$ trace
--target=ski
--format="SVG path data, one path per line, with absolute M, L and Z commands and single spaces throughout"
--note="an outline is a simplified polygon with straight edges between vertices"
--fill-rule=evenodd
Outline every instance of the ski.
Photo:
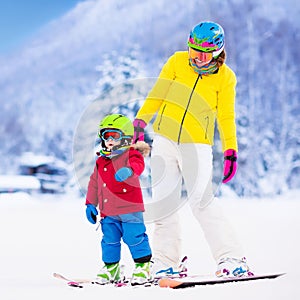
M 273 279 L 277 278 L 286 274 L 287 273 L 276 273 L 274 274 L 256 275 L 240 277 L 229 277 L 223 278 L 203 279 L 197 280 L 196 278 L 192 280 L 191 280 L 187 276 L 187 280 L 180 280 L 169 278 L 163 278 L 158 281 L 158 285 L 163 288 L 171 288 L 175 289 L 186 288 L 204 285 L 208 285 L 223 284 L 233 282 L 250 281 L 266 279 Z
M 126 278 L 124 275 L 124 271 L 122 271 L 122 280 L 112 283 L 107 284 L 112 285 L 116 287 L 133 286 L 142 286 L 146 287 L 153 286 L 157 286 L 159 280 L 166 277 L 173 279 L 179 279 L 188 277 L 186 265 L 187 263 L 187 256 L 184 256 L 179 266 L 178 270 L 175 270 L 171 267 L 161 271 L 157 272 L 153 280 L 144 284 L 138 285 L 140 284 L 132 285 L 130 283 L 130 278 Z M 53 273 L 53 276 L 58 279 L 64 280 L 70 287 L 83 288 L 84 284 L 85 284 L 108 285 L 101 283 L 96 279 L 72 279 L 68 278 L 61 274 L 57 273 Z M 124 270 L 125 266 L 121 264 L 121 270 Z M 195 276 L 189 277 L 191 278 Z
M 74 280 L 72 280 L 58 273 L 53 273 L 53 275 L 55 278 L 60 279 L 66 281 L 68 285 L 72 287 L 83 288 L 83 284 L 90 283 L 91 283 L 91 281 L 86 279 Z
M 53 276 L 58 279 L 62 280 L 66 282 L 68 286 L 78 288 L 83 288 L 84 286 L 85 285 L 90 284 L 102 286 L 108 286 L 123 287 L 128 286 L 137 287 L 141 287 L 158 286 L 158 283 L 160 279 L 165 278 L 165 275 L 159 276 L 154 278 L 153 281 L 142 284 L 131 285 L 130 280 L 130 278 L 124 278 L 118 282 L 113 283 L 105 284 L 100 283 L 97 279 L 72 279 L 61 274 L 57 273 L 53 273 Z M 195 277 L 193 276 L 189 277 L 187 274 L 183 274 L 185 275 L 174 273 L 176 274 L 168 275 L 167 274 L 167 278 L 172 279 L 191 278 Z
M 155 285 L 157 285 L 158 280 L 154 280 L 153 282 L 148 282 L 144 284 L 138 285 L 131 285 L 130 282 L 130 278 L 128 279 L 124 278 L 124 279 L 117 282 L 105 284 L 101 283 L 95 279 L 72 279 L 68 278 L 61 274 L 57 273 L 53 273 L 53 276 L 58 279 L 62 280 L 66 282 L 68 286 L 78 288 L 83 288 L 85 284 L 90 284 L 102 286 L 109 286 L 122 287 L 129 286 L 136 287 L 140 286 L 147 287 Z

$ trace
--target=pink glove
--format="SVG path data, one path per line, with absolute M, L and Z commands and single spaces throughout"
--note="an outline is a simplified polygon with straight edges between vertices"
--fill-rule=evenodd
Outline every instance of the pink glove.
M 237 153 L 236 151 L 232 149 L 229 149 L 224 152 L 224 166 L 223 175 L 224 173 L 223 181 L 221 182 L 225 183 L 229 182 L 232 179 L 236 172 L 237 168 Z
M 144 129 L 147 125 L 144 120 L 139 119 L 135 119 L 133 122 L 134 129 L 133 142 L 134 143 L 136 143 L 138 141 L 144 141 Z

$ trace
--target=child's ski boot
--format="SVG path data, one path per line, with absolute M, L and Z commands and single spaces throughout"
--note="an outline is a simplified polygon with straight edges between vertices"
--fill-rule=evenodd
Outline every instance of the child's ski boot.
M 131 281 L 131 285 L 144 285 L 149 283 L 149 284 L 153 281 L 152 270 L 151 271 L 152 266 L 152 262 L 147 262 L 143 263 L 135 263 L 135 268 L 132 275 Z
M 109 264 L 105 264 L 104 266 L 97 275 L 97 281 L 95 281 L 99 284 L 102 284 L 115 283 L 120 281 L 121 279 L 121 274 L 119 262 L 117 263 Z

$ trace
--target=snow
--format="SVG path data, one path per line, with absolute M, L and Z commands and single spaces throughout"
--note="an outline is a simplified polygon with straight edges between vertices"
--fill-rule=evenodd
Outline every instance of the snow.
M 108 297 L 112 299 L 178 299 L 184 297 L 188 299 L 238 299 L 268 299 L 277 300 L 298 298 L 300 291 L 298 275 L 300 245 L 298 235 L 300 228 L 298 213 L 300 209 L 300 191 L 290 191 L 285 194 L 271 199 L 241 198 L 225 196 L 219 199 L 226 213 L 233 223 L 245 247 L 248 261 L 255 273 L 288 272 L 285 276 L 279 279 L 252 282 L 200 287 L 182 290 L 161 289 L 157 287 L 141 288 L 124 287 L 120 288 L 95 286 L 91 285 L 81 289 L 69 288 L 64 282 L 52 277 L 54 271 L 75 278 L 89 278 L 94 276 L 102 265 L 100 258 L 100 243 L 101 233 L 85 219 L 84 199 L 79 197 L 75 191 L 64 195 L 36 194 L 31 196 L 25 193 L 0 194 L 0 241 L 0 291 L 1 299 L 9 300 L 22 299 L 26 300 L 45 299 L 94 299 Z M 189 272 L 208 274 L 214 272 L 215 265 L 203 236 L 202 232 L 186 205 L 181 210 L 183 233 L 183 253 L 189 257 Z M 127 267 L 126 272 L 130 273 L 133 266 L 128 249 L 124 246 L 122 250 L 122 261 Z M 148 232 L 151 239 L 153 224 L 147 224 Z
M 92 299 L 108 297 L 112 299 L 178 299 L 184 297 L 188 299 L 266 299 L 279 300 L 299 297 L 298 272 L 300 247 L 298 235 L 300 224 L 298 215 L 300 191 L 289 191 L 288 188 L 299 188 L 299 122 L 294 121 L 299 113 L 299 71 L 290 57 L 297 61 L 299 55 L 293 46 L 299 39 L 299 2 L 289 0 L 282 4 L 280 0 L 254 1 L 237 0 L 229 1 L 160 1 L 88 0 L 81 3 L 73 10 L 47 27 L 26 47 L 7 57 L 0 57 L 2 64 L 0 79 L 2 108 L 0 113 L 2 122 L 0 152 L 5 159 L 0 161 L 1 173 L 10 173 L 22 162 L 24 151 L 52 154 L 70 164 L 73 137 L 80 118 L 92 99 L 104 97 L 103 92 L 107 86 L 114 87 L 113 92 L 126 90 L 128 79 L 141 79 L 150 82 L 158 73 L 164 61 L 173 51 L 184 49 L 188 30 L 201 19 L 213 19 L 222 23 L 227 33 L 228 62 L 237 73 L 239 83 L 237 91 L 237 110 L 239 142 L 239 171 L 232 189 L 222 186 L 220 202 L 233 223 L 244 245 L 249 263 L 255 273 L 288 272 L 282 279 L 202 287 L 185 290 L 150 288 L 121 288 L 89 286 L 83 289 L 73 289 L 51 276 L 55 271 L 71 278 L 89 278 L 95 276 L 101 266 L 100 240 L 102 235 L 85 218 L 84 199 L 71 190 L 66 194 L 0 193 L 0 297 L 5 300 L 68 299 Z M 183 255 L 189 256 L 189 273 L 213 274 L 215 266 L 201 229 L 186 206 L 181 209 L 183 232 Z M 122 260 L 129 275 L 133 265 L 128 249 L 123 246 Z M 84 155 L 93 148 L 98 118 L 96 123 L 88 123 L 93 133 L 92 146 L 86 148 L 85 140 L 80 140 Z M 26 165 L 37 165 L 49 158 L 44 155 L 32 158 L 25 153 Z M 141 99 L 150 89 L 147 85 L 139 84 L 138 94 Z M 131 109 L 133 102 L 119 102 L 113 107 Z M 265 66 L 271 57 L 282 57 L 261 70 L 255 66 Z M 262 198 L 240 198 L 235 195 L 260 195 Z M 9 185 L 21 182 L 4 175 Z M 111 106 L 103 102 L 101 107 L 102 113 Z M 154 224 L 147 224 L 150 239 Z M 265 197 L 284 191 L 281 196 Z M 71 189 L 77 180 L 74 175 Z M 77 160 L 84 165 L 85 158 Z M 174 33 L 170 44 L 170 32 Z M 0 178 L 0 186 L 5 180 Z
M 20 158 L 19 163 L 24 166 L 29 166 L 36 167 L 41 165 L 55 163 L 58 161 L 55 157 L 51 156 L 43 155 L 35 155 L 34 153 L 30 152 L 24 152 Z
M 25 190 L 23 189 L 30 190 L 39 190 L 41 185 L 39 181 L 36 177 L 32 176 L 14 175 L 0 175 L 0 191 L 7 191 L 11 189 L 12 191 L 19 190 Z

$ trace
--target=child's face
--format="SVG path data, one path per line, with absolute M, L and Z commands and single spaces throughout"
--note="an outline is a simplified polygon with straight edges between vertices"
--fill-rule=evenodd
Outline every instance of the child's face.
M 121 144 L 121 143 L 120 139 L 119 141 L 117 141 L 111 138 L 109 138 L 109 139 L 105 141 L 105 145 L 108 150 L 112 150 L 112 148 Z

